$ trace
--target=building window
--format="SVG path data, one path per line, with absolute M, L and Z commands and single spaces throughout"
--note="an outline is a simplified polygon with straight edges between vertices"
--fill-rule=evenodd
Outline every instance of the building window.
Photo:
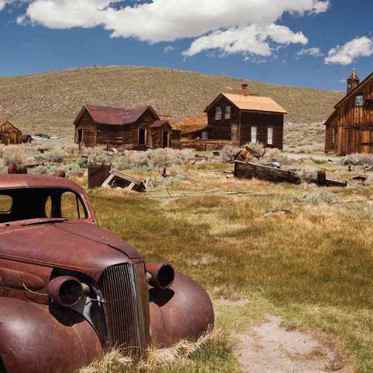
M 225 109 L 225 119 L 231 119 L 231 106 L 226 106 Z
M 257 142 L 257 127 L 255 126 L 251 126 L 251 143 L 256 144 Z
M 208 131 L 202 131 L 201 136 L 202 140 L 208 140 Z
M 332 128 L 331 131 L 331 144 L 334 146 L 336 143 L 337 132 L 336 128 Z
M 362 95 L 358 95 L 357 97 L 356 95 L 355 102 L 355 106 L 358 107 L 363 107 L 364 105 L 364 96 Z
M 222 108 L 220 107 L 216 107 L 215 118 L 215 120 L 222 120 Z
M 267 131 L 267 143 L 268 145 L 272 145 L 274 144 L 273 139 L 274 141 L 273 137 L 274 131 L 273 127 L 269 127 Z

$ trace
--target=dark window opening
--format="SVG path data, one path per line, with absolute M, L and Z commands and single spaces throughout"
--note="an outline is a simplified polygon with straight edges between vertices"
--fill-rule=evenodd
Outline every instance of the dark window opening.
M 215 118 L 215 120 L 222 120 L 222 118 L 223 112 L 221 107 L 216 107 Z
M 9 223 L 19 221 L 37 219 L 55 219 L 64 218 L 69 220 L 88 219 L 88 211 L 79 195 L 72 191 L 64 189 L 59 190 L 53 189 L 15 189 L 11 190 L 0 190 L 0 223 Z
M 145 145 L 146 143 L 146 129 L 144 128 L 139 128 L 139 145 Z

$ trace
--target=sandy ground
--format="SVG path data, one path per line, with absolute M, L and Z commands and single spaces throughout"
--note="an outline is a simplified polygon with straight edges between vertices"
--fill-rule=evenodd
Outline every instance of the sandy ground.
M 244 335 L 240 335 L 238 344 L 235 351 L 244 373 L 313 373 L 330 372 L 349 373 L 354 371 L 351 368 L 347 367 L 342 358 L 334 351 L 320 342 L 314 337 L 296 330 L 288 330 L 282 326 L 281 319 L 270 315 L 265 322 L 250 329 L 248 333 Z

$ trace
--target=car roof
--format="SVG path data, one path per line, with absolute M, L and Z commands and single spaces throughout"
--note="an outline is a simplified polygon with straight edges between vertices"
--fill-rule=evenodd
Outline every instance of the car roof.
M 67 179 L 59 177 L 51 176 L 24 175 L 15 174 L 5 174 L 0 176 L 0 190 L 11 189 L 39 188 L 58 189 L 68 189 L 80 194 L 84 193 L 83 189 L 77 184 Z

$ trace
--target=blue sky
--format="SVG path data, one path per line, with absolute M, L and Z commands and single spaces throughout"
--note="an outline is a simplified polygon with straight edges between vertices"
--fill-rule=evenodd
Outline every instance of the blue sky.
M 373 0 L 261 0 L 148 0 L 144 1 L 98 0 L 0 0 L 0 76 L 10 76 L 93 65 L 145 65 L 192 70 L 210 74 L 219 74 L 280 84 L 344 90 L 344 80 L 355 67 L 362 78 L 373 71 L 373 32 L 372 28 Z

